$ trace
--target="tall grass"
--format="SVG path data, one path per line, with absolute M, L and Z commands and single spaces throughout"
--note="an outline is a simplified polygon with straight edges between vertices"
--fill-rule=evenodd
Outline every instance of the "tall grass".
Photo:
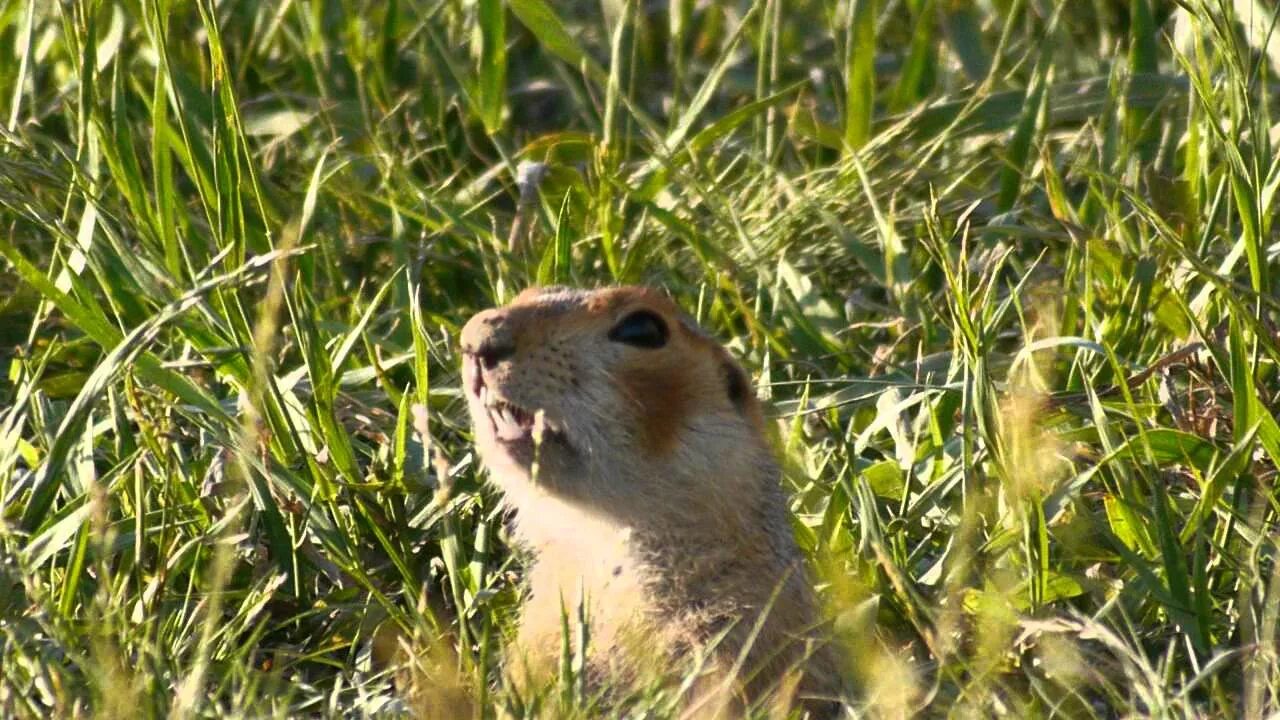
M 519 692 L 503 683 L 502 640 L 512 632 L 523 563 L 471 448 L 457 375 L 456 332 L 467 317 L 532 283 L 663 285 L 751 366 L 774 411 L 797 528 L 849 662 L 851 715 L 1260 717 L 1280 711 L 1278 496 L 1276 217 L 1276 4 L 1262 0 L 1071 2 L 1048 0 L 761 0 L 727 3 L 360 0 L 14 0 L 0 5 L 0 670 L 2 716 L 193 717 L 594 715 L 606 711 L 577 680 L 569 646 L 560 686 Z M 679 679 L 628 698 L 627 713 L 660 718 L 674 713 Z

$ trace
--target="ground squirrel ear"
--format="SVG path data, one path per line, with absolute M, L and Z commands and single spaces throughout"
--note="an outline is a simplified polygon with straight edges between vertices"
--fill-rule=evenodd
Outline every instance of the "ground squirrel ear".
M 722 370 L 725 377 L 726 388 L 728 397 L 735 407 L 740 411 L 745 411 L 750 392 L 750 384 L 743 370 L 730 361 L 724 361 L 722 365 Z

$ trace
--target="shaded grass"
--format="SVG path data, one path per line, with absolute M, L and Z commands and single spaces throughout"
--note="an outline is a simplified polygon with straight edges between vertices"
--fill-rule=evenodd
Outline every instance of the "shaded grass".
M 0 140 L 0 637 L 0 707 L 6 715 L 286 716 L 396 713 L 584 715 L 600 711 L 576 679 L 569 644 L 560 685 L 522 696 L 500 681 L 523 566 L 469 445 L 453 338 L 466 317 L 532 283 L 646 282 L 664 286 L 749 364 L 774 408 L 799 537 L 849 655 L 855 714 L 1258 716 L 1277 707 L 1276 418 L 1275 190 L 1272 8 L 1267 2 L 902 2 L 552 5 L 548 3 L 89 1 L 52 4 L 30 0 L 0 7 L 0 97 L 9 103 Z M 656 717 L 673 713 L 676 690 L 654 686 L 629 699 Z

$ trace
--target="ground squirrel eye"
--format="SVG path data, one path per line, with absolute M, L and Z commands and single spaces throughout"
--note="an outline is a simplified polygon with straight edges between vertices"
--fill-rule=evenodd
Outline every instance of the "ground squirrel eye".
M 722 367 L 725 377 L 727 394 L 732 404 L 740 410 L 744 408 L 750 389 L 748 382 L 742 371 L 730 363 L 725 363 Z
M 611 341 L 620 342 L 638 347 L 653 349 L 660 348 L 666 344 L 668 337 L 668 329 L 663 319 L 651 311 L 641 310 L 627 315 L 611 329 L 608 336 Z

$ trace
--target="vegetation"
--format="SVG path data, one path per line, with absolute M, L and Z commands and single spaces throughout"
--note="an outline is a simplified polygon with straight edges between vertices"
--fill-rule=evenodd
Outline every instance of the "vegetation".
M 853 716 L 1256 717 L 1280 711 L 1280 546 L 1277 290 L 1276 3 L 1259 0 L 792 0 L 553 3 L 546 0 L 11 0 L 0 4 L 0 716 L 12 717 L 590 716 L 606 711 L 576 679 L 571 642 L 558 685 L 519 693 L 502 683 L 502 640 L 511 633 L 524 559 L 509 546 L 500 502 L 475 462 L 458 385 L 457 331 L 469 315 L 535 283 L 647 283 L 665 287 L 748 364 L 774 411 L 796 523 L 856 682 Z M 670 717 L 680 682 L 629 699 L 631 716 Z

